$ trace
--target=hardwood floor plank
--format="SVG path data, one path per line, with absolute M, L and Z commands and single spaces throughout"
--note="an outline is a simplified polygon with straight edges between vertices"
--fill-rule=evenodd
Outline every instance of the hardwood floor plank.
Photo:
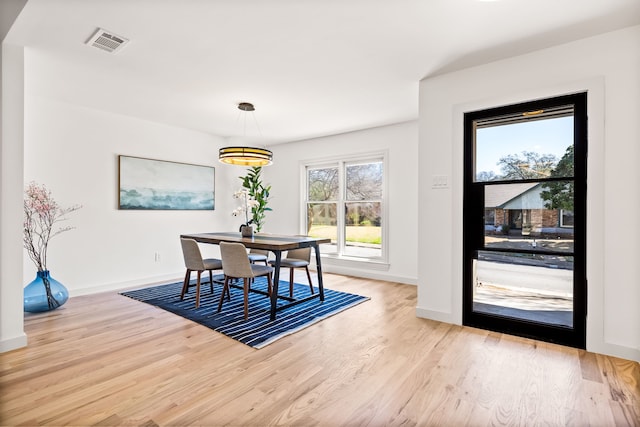
M 24 316 L 29 346 L 0 355 L 0 425 L 146 426 L 205 425 L 369 426 L 484 425 L 618 425 L 637 426 L 640 415 L 640 365 L 633 362 L 512 336 L 416 318 L 416 288 L 408 285 L 328 274 L 324 281 L 328 288 L 371 296 L 371 300 L 257 350 L 175 315 L 112 292 L 73 298 L 55 312 Z
M 603 382 L 598 363 L 597 359 L 595 354 L 585 351 L 580 351 L 579 355 L 582 374 L 583 379 L 601 383 Z

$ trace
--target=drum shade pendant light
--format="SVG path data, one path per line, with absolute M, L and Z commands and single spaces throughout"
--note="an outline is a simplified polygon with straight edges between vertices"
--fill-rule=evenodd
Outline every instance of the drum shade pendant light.
M 219 161 L 228 164 L 246 166 L 266 166 L 272 164 L 273 155 L 271 151 L 264 148 L 243 146 L 228 146 L 219 149 Z M 244 102 L 238 105 L 238 109 L 245 112 L 251 112 L 255 110 L 253 104 Z M 246 131 L 246 117 L 245 119 L 245 133 Z

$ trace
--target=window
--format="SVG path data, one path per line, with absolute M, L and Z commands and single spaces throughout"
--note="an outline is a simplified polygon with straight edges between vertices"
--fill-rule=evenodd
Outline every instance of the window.
M 358 259 L 378 260 L 383 258 L 383 246 L 384 206 L 383 202 L 384 184 L 384 159 L 382 155 L 349 160 L 339 160 L 305 166 L 306 192 L 305 210 L 306 228 L 308 236 L 330 238 L 332 243 L 323 247 L 322 253 Z
M 560 211 L 560 227 L 573 228 L 574 226 L 574 214 L 572 210 L 568 210 L 562 209 Z
M 495 209 L 485 209 L 484 216 L 484 221 L 485 225 L 489 225 L 491 226 L 495 225 Z

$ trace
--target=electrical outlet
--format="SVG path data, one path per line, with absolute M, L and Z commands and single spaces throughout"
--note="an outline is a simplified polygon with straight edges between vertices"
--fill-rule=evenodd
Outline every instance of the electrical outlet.
M 159 252 L 155 252 L 155 256 L 154 258 L 155 262 L 160 262 L 161 259 L 160 254 Z

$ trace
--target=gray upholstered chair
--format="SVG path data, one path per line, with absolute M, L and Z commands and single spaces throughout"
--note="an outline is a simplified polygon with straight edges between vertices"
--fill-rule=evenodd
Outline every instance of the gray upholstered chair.
M 265 265 L 268 265 L 268 257 L 269 251 L 267 250 L 252 249 L 249 250 L 248 258 L 249 256 L 249 261 L 253 264 L 257 262 L 264 262 Z
M 186 270 L 185 277 L 180 298 L 182 301 L 190 285 L 191 274 L 193 271 L 197 271 L 196 294 L 195 308 L 199 308 L 200 296 L 201 275 L 203 271 L 208 270 L 211 293 L 213 293 L 213 279 L 212 270 L 218 270 L 222 269 L 222 264 L 221 260 L 212 258 L 207 259 L 203 259 L 197 242 L 193 239 L 181 238 L 181 242 Z
M 221 311 L 225 293 L 229 293 L 230 279 L 243 279 L 244 297 L 244 313 L 245 321 L 248 317 L 248 295 L 253 278 L 261 276 L 267 276 L 268 284 L 268 293 L 270 296 L 272 289 L 272 280 L 271 275 L 273 271 L 272 267 L 265 265 L 258 265 L 250 263 L 246 248 L 243 244 L 239 243 L 221 242 L 220 247 L 224 277 L 224 287 L 220 299 L 217 312 Z
M 290 297 L 293 298 L 294 270 L 296 268 L 305 268 L 308 279 L 311 292 L 313 295 L 314 291 L 313 284 L 308 267 L 310 262 L 311 247 L 307 247 L 288 251 L 285 257 L 281 259 L 280 268 L 290 268 L 289 280 L 290 288 Z M 274 267 L 276 261 L 272 260 L 268 263 Z

